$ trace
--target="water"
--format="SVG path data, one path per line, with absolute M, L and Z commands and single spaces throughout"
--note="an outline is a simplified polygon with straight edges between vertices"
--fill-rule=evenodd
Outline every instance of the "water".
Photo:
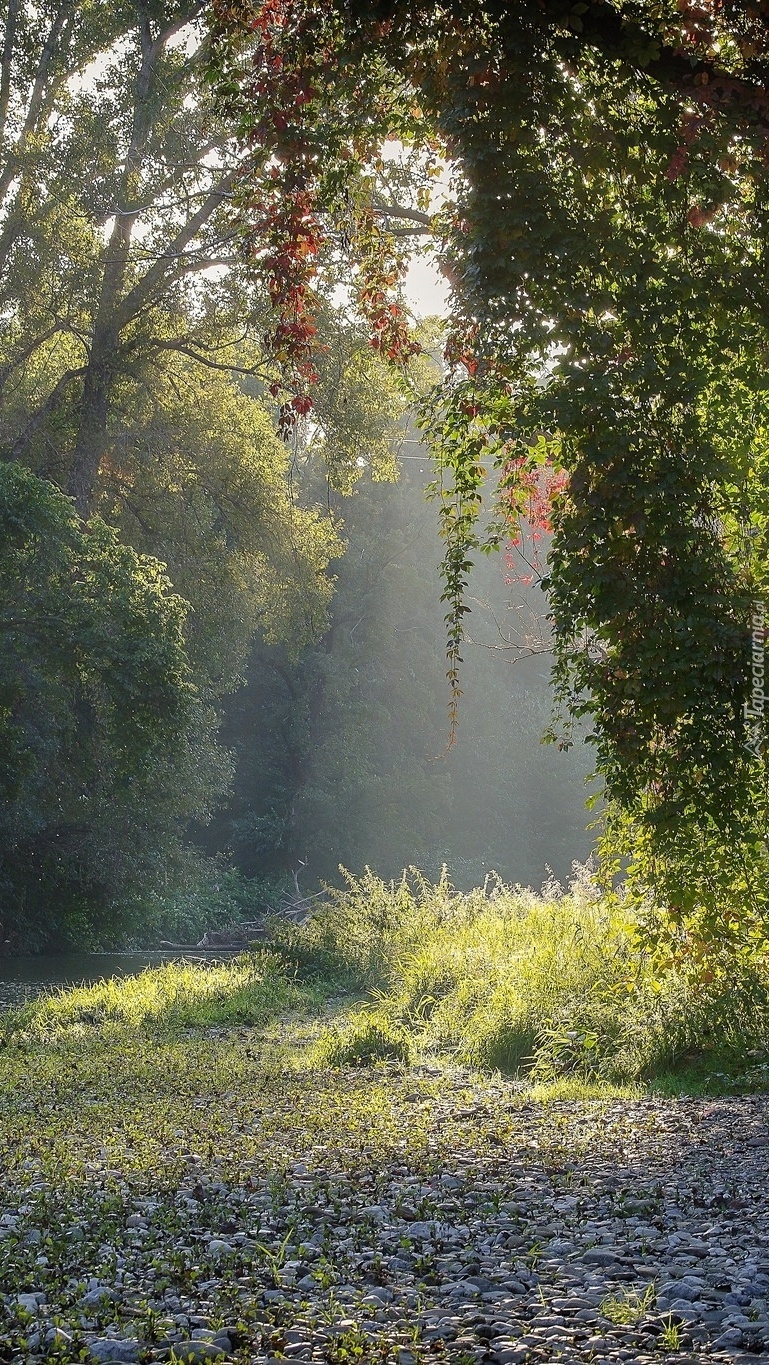
M 54 955 L 32 955 L 0 957 L 0 1009 L 18 1005 L 48 990 L 63 986 L 90 983 L 114 977 L 137 975 L 144 968 L 175 960 L 202 961 L 221 960 L 233 956 L 225 950 L 215 953 L 190 951 L 182 953 L 171 951 L 156 951 L 109 953 L 66 953 Z

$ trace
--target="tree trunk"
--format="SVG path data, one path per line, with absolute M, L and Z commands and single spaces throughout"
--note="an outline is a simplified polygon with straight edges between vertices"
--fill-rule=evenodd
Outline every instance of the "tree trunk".
M 90 512 L 106 437 L 113 375 L 110 368 L 108 344 L 101 344 L 98 356 L 95 340 L 84 381 L 78 437 L 68 484 L 68 491 L 80 516 L 86 518 Z
M 157 62 L 163 51 L 165 34 L 153 39 L 146 0 L 137 0 L 137 14 L 142 56 L 142 62 L 136 83 L 131 140 L 127 149 L 112 232 L 105 252 L 101 291 L 95 318 L 89 359 L 84 382 L 80 419 L 68 484 L 68 490 L 80 515 L 87 518 L 91 508 L 106 442 L 111 395 L 120 327 L 116 314 L 124 293 L 133 230 L 139 214 L 141 172 L 144 153 L 153 122 L 151 96 Z

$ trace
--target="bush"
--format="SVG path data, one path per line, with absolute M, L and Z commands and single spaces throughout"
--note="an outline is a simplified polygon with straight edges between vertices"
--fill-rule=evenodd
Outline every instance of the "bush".
M 535 1080 L 552 1081 L 569 1077 L 626 1082 L 666 1072 L 695 1055 L 762 1045 L 769 1036 L 769 976 L 763 963 L 741 964 L 695 979 L 672 967 L 660 975 L 620 898 L 603 898 L 592 884 L 588 869 L 580 868 L 567 892 L 551 883 L 540 894 L 487 879 L 484 888 L 459 896 L 444 877 L 434 886 L 413 872 L 388 885 L 369 873 L 340 893 L 302 931 L 284 927 L 278 935 L 283 949 L 304 971 L 320 973 L 380 993 L 377 1012 L 356 1017 L 350 1034 L 331 1033 L 324 1043 L 326 1058 L 344 1061 L 408 1054 L 425 1048 L 446 1051 L 465 1065 L 511 1073 L 526 1072 Z
M 337 1066 L 370 1064 L 379 1061 L 395 1061 L 407 1064 L 411 1061 L 412 1048 L 409 1033 L 404 1027 L 395 1024 L 382 1013 L 365 1010 L 356 1015 L 345 1030 L 329 1030 L 315 1051 L 314 1060 L 321 1065 Z

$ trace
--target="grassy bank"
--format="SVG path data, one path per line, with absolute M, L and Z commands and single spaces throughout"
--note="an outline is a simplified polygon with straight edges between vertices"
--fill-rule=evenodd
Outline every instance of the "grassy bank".
M 387 885 L 370 874 L 335 896 L 324 913 L 302 929 L 279 929 L 275 941 L 305 979 L 330 977 L 369 997 L 365 1004 L 325 1035 L 314 1055 L 319 1063 L 363 1062 L 380 1057 L 406 1062 L 425 1055 L 448 1056 L 466 1066 L 525 1076 L 531 1083 L 558 1084 L 567 1079 L 616 1084 L 656 1083 L 657 1088 L 765 1088 L 769 1035 L 769 973 L 764 959 L 735 966 L 706 983 L 673 969 L 660 973 L 640 943 L 635 924 L 617 903 L 600 898 L 584 871 L 566 892 L 554 884 L 540 893 L 494 885 L 465 895 L 456 894 L 446 881 L 434 887 L 415 875 Z
M 270 948 L 223 964 L 170 963 L 131 978 L 50 994 L 0 1019 L 0 1038 L 8 1057 L 26 1049 L 82 1047 L 97 1034 L 130 1051 L 145 1039 L 178 1040 L 213 1029 L 262 1026 L 289 1016 L 312 1019 L 331 995 L 339 999 L 333 1021 L 309 1026 L 291 1065 L 320 1069 L 381 1061 L 406 1065 L 419 1061 L 449 1062 L 480 1072 L 500 1072 L 541 1093 L 581 1093 L 580 1087 L 726 1092 L 766 1089 L 769 1078 L 769 973 L 763 959 L 737 965 L 709 980 L 693 980 L 675 968 L 659 973 L 622 906 L 599 896 L 583 872 L 566 892 L 552 884 L 539 893 L 494 884 L 468 894 L 457 894 L 445 880 L 433 886 L 414 874 L 387 884 L 370 874 L 331 896 L 321 912 L 302 927 L 275 922 Z
M 326 989 L 315 980 L 301 983 L 288 963 L 275 953 L 264 951 L 244 954 L 228 962 L 195 962 L 173 961 L 143 971 L 138 975 L 99 981 L 94 984 L 46 993 L 17 1010 L 9 1011 L 0 1022 L 0 1039 L 50 1040 L 67 1035 L 80 1036 L 84 1030 L 96 1026 L 140 1031 L 153 1034 L 214 1026 L 259 1025 L 285 1011 L 311 1010 L 325 998 Z

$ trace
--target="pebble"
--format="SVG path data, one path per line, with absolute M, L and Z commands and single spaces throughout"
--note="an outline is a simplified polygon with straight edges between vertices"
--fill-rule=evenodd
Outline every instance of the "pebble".
M 137 1341 L 103 1338 L 89 1342 L 89 1349 L 93 1360 L 108 1365 L 111 1361 L 117 1365 L 132 1365 L 139 1360 L 140 1347 Z
M 204 1362 L 223 1360 L 229 1352 L 230 1344 L 228 1339 L 226 1347 L 217 1341 L 206 1341 L 191 1339 L 174 1344 L 174 1352 L 177 1360 L 188 1365 L 200 1365 Z
M 415 1070 L 389 1090 L 393 1138 L 368 1150 L 360 1135 L 349 1149 L 342 1127 L 338 1145 L 297 1132 L 293 1150 L 276 1150 L 276 1170 L 231 1168 L 182 1150 L 171 1182 L 101 1172 L 79 1207 L 76 1193 L 53 1220 L 43 1187 L 33 1202 L 26 1187 L 4 1188 L 0 1246 L 0 1327 L 10 1365 L 35 1365 L 53 1350 L 69 1349 L 74 1359 L 129 1365 L 175 1358 L 195 1364 L 217 1360 L 328 1362 L 389 1355 L 397 1365 L 415 1365 L 433 1352 L 448 1365 L 512 1365 L 556 1361 L 564 1365 L 659 1361 L 671 1320 L 678 1324 L 679 1350 L 665 1347 L 669 1359 L 743 1365 L 769 1351 L 769 1189 L 765 1178 L 769 1098 L 528 1102 L 515 1084 L 448 1070 L 438 1087 L 430 1070 Z M 13 1284 L 14 1248 L 33 1244 L 44 1236 L 46 1253 Z M 407 1141 L 408 1115 L 418 1111 L 422 1085 L 431 1120 L 417 1143 Z M 50 1226 L 64 1229 L 58 1241 L 50 1240 Z
M 18 1307 L 29 1314 L 37 1315 L 40 1305 L 45 1302 L 45 1294 L 39 1292 L 22 1293 L 16 1296 L 15 1302 Z

